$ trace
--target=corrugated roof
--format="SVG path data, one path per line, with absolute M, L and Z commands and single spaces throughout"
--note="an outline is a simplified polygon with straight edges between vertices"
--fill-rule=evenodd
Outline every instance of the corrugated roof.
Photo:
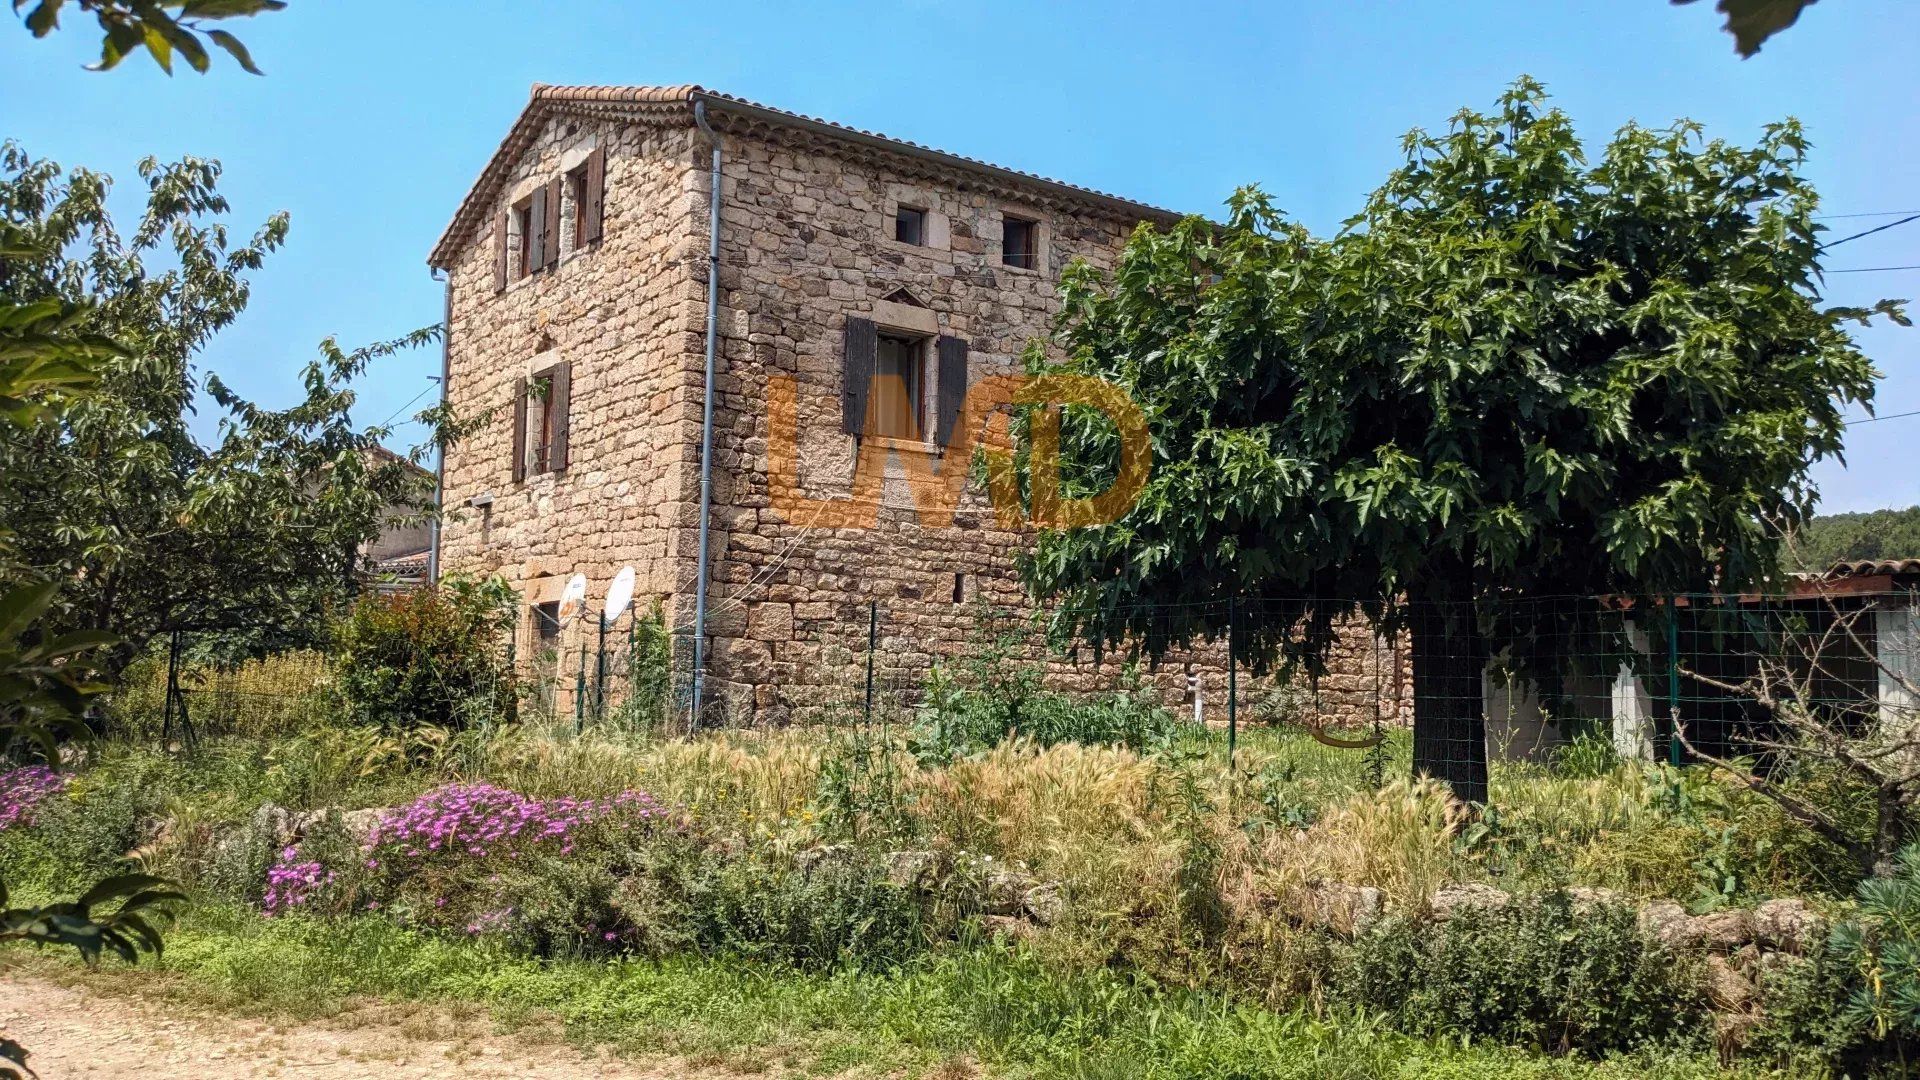
M 685 123 L 691 126 L 693 102 L 703 99 L 722 120 L 729 114 L 806 130 L 853 145 L 920 158 L 990 181 L 1016 186 L 1097 208 L 1120 217 L 1167 222 L 1180 218 L 1175 212 L 1041 175 L 1005 167 L 930 146 L 762 104 L 695 85 L 667 86 L 561 86 L 534 84 L 529 101 L 470 190 L 430 254 L 429 265 L 444 268 L 451 262 L 455 250 L 484 222 L 518 155 L 533 141 L 549 108 L 560 104 L 685 108 Z

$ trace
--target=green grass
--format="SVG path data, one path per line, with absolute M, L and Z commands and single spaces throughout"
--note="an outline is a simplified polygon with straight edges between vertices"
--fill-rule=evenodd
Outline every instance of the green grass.
M 976 1061 L 992 1075 L 1049 1080 L 1116 1078 L 1471 1080 L 1499 1077 L 1577 1080 L 1640 1077 L 1728 1077 L 1703 1056 L 1639 1057 L 1598 1063 L 1546 1057 L 1511 1048 L 1433 1044 L 1395 1034 L 1363 1017 L 1313 1018 L 1302 1012 L 1275 1013 L 1208 995 L 1152 991 L 1105 972 L 1063 974 L 998 948 L 955 951 L 892 972 L 809 974 L 778 968 L 688 957 L 663 963 L 538 961 L 479 944 L 433 938 L 377 920 L 264 919 L 236 909 L 204 906 L 173 929 L 158 968 L 174 977 L 161 984 L 176 998 L 231 1012 L 305 1018 L 330 1015 L 354 999 L 484 1008 L 505 1026 L 555 1024 L 574 1044 L 609 1046 L 634 1056 L 682 1055 L 747 1065 L 775 1061 L 821 1076 L 855 1067 L 920 1075 L 956 1060 Z

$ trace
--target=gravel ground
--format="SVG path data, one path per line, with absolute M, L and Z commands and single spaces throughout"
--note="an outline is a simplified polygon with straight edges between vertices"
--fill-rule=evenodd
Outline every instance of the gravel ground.
M 165 1003 L 101 993 L 52 981 L 21 970 L 0 967 L 0 1034 L 24 1045 L 41 1080 L 118 1080 L 165 1078 L 200 1080 L 252 1080 L 269 1077 L 302 1080 L 341 1080 L 457 1077 L 461 1080 L 691 1080 L 739 1075 L 692 1067 L 683 1062 L 635 1063 L 585 1055 L 567 1047 L 495 1033 L 486 1021 L 461 1023 L 444 1012 L 376 1010 L 320 1024 L 284 1024 L 206 1014 Z

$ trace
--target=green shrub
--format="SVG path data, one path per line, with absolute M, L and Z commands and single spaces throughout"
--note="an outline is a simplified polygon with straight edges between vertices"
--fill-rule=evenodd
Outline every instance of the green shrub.
M 1689 965 L 1639 930 L 1631 907 L 1606 905 L 1576 911 L 1564 893 L 1517 900 L 1503 908 L 1466 908 L 1436 927 L 1397 916 L 1384 921 L 1356 940 L 1348 971 L 1332 987 L 1337 996 L 1357 1006 L 1386 1013 L 1400 1028 L 1417 1035 L 1491 1039 L 1558 1052 L 1606 1053 L 1622 1051 L 1702 1029 L 1698 991 Z
M 515 679 L 500 644 L 513 623 L 514 599 L 508 587 L 498 577 L 480 580 L 450 578 L 435 589 L 364 597 L 355 607 L 339 633 L 337 683 L 353 718 L 398 731 L 429 726 L 455 730 L 490 720 L 511 720 L 515 709 Z
M 1920 847 L 1920 843 L 1902 850 L 1894 877 L 1869 879 L 1858 886 L 1859 916 L 1834 925 L 1829 942 L 1830 959 L 1849 974 L 1850 988 L 1843 1015 L 1867 1037 L 1880 1042 L 1889 1053 L 1897 1052 L 1902 1061 L 1920 1040 Z

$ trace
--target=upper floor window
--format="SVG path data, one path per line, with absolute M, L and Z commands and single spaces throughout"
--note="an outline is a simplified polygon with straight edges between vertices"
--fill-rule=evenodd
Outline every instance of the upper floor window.
M 877 341 L 872 388 L 871 420 L 870 434 L 891 438 L 918 439 L 922 437 L 922 393 L 926 340 L 881 333 Z
M 561 360 L 520 381 L 514 403 L 513 478 L 517 483 L 530 475 L 564 471 L 569 463 L 570 396 L 570 363 Z
M 530 274 L 536 265 L 533 259 L 533 246 L 535 223 L 533 212 L 533 197 L 529 196 L 513 206 L 508 231 L 512 247 L 510 257 L 512 279 L 517 280 Z
M 584 249 L 598 242 L 603 235 L 605 171 L 605 147 L 596 147 L 583 161 L 568 172 L 566 178 L 569 197 L 573 210 L 572 248 L 576 250 Z
M 1035 221 L 1005 215 L 1003 219 L 1002 244 L 1002 263 L 1008 266 L 1031 270 L 1038 268 L 1038 227 Z
M 926 242 L 926 226 L 927 210 L 903 205 L 898 208 L 896 214 L 894 234 L 896 241 L 916 246 L 924 246 Z

